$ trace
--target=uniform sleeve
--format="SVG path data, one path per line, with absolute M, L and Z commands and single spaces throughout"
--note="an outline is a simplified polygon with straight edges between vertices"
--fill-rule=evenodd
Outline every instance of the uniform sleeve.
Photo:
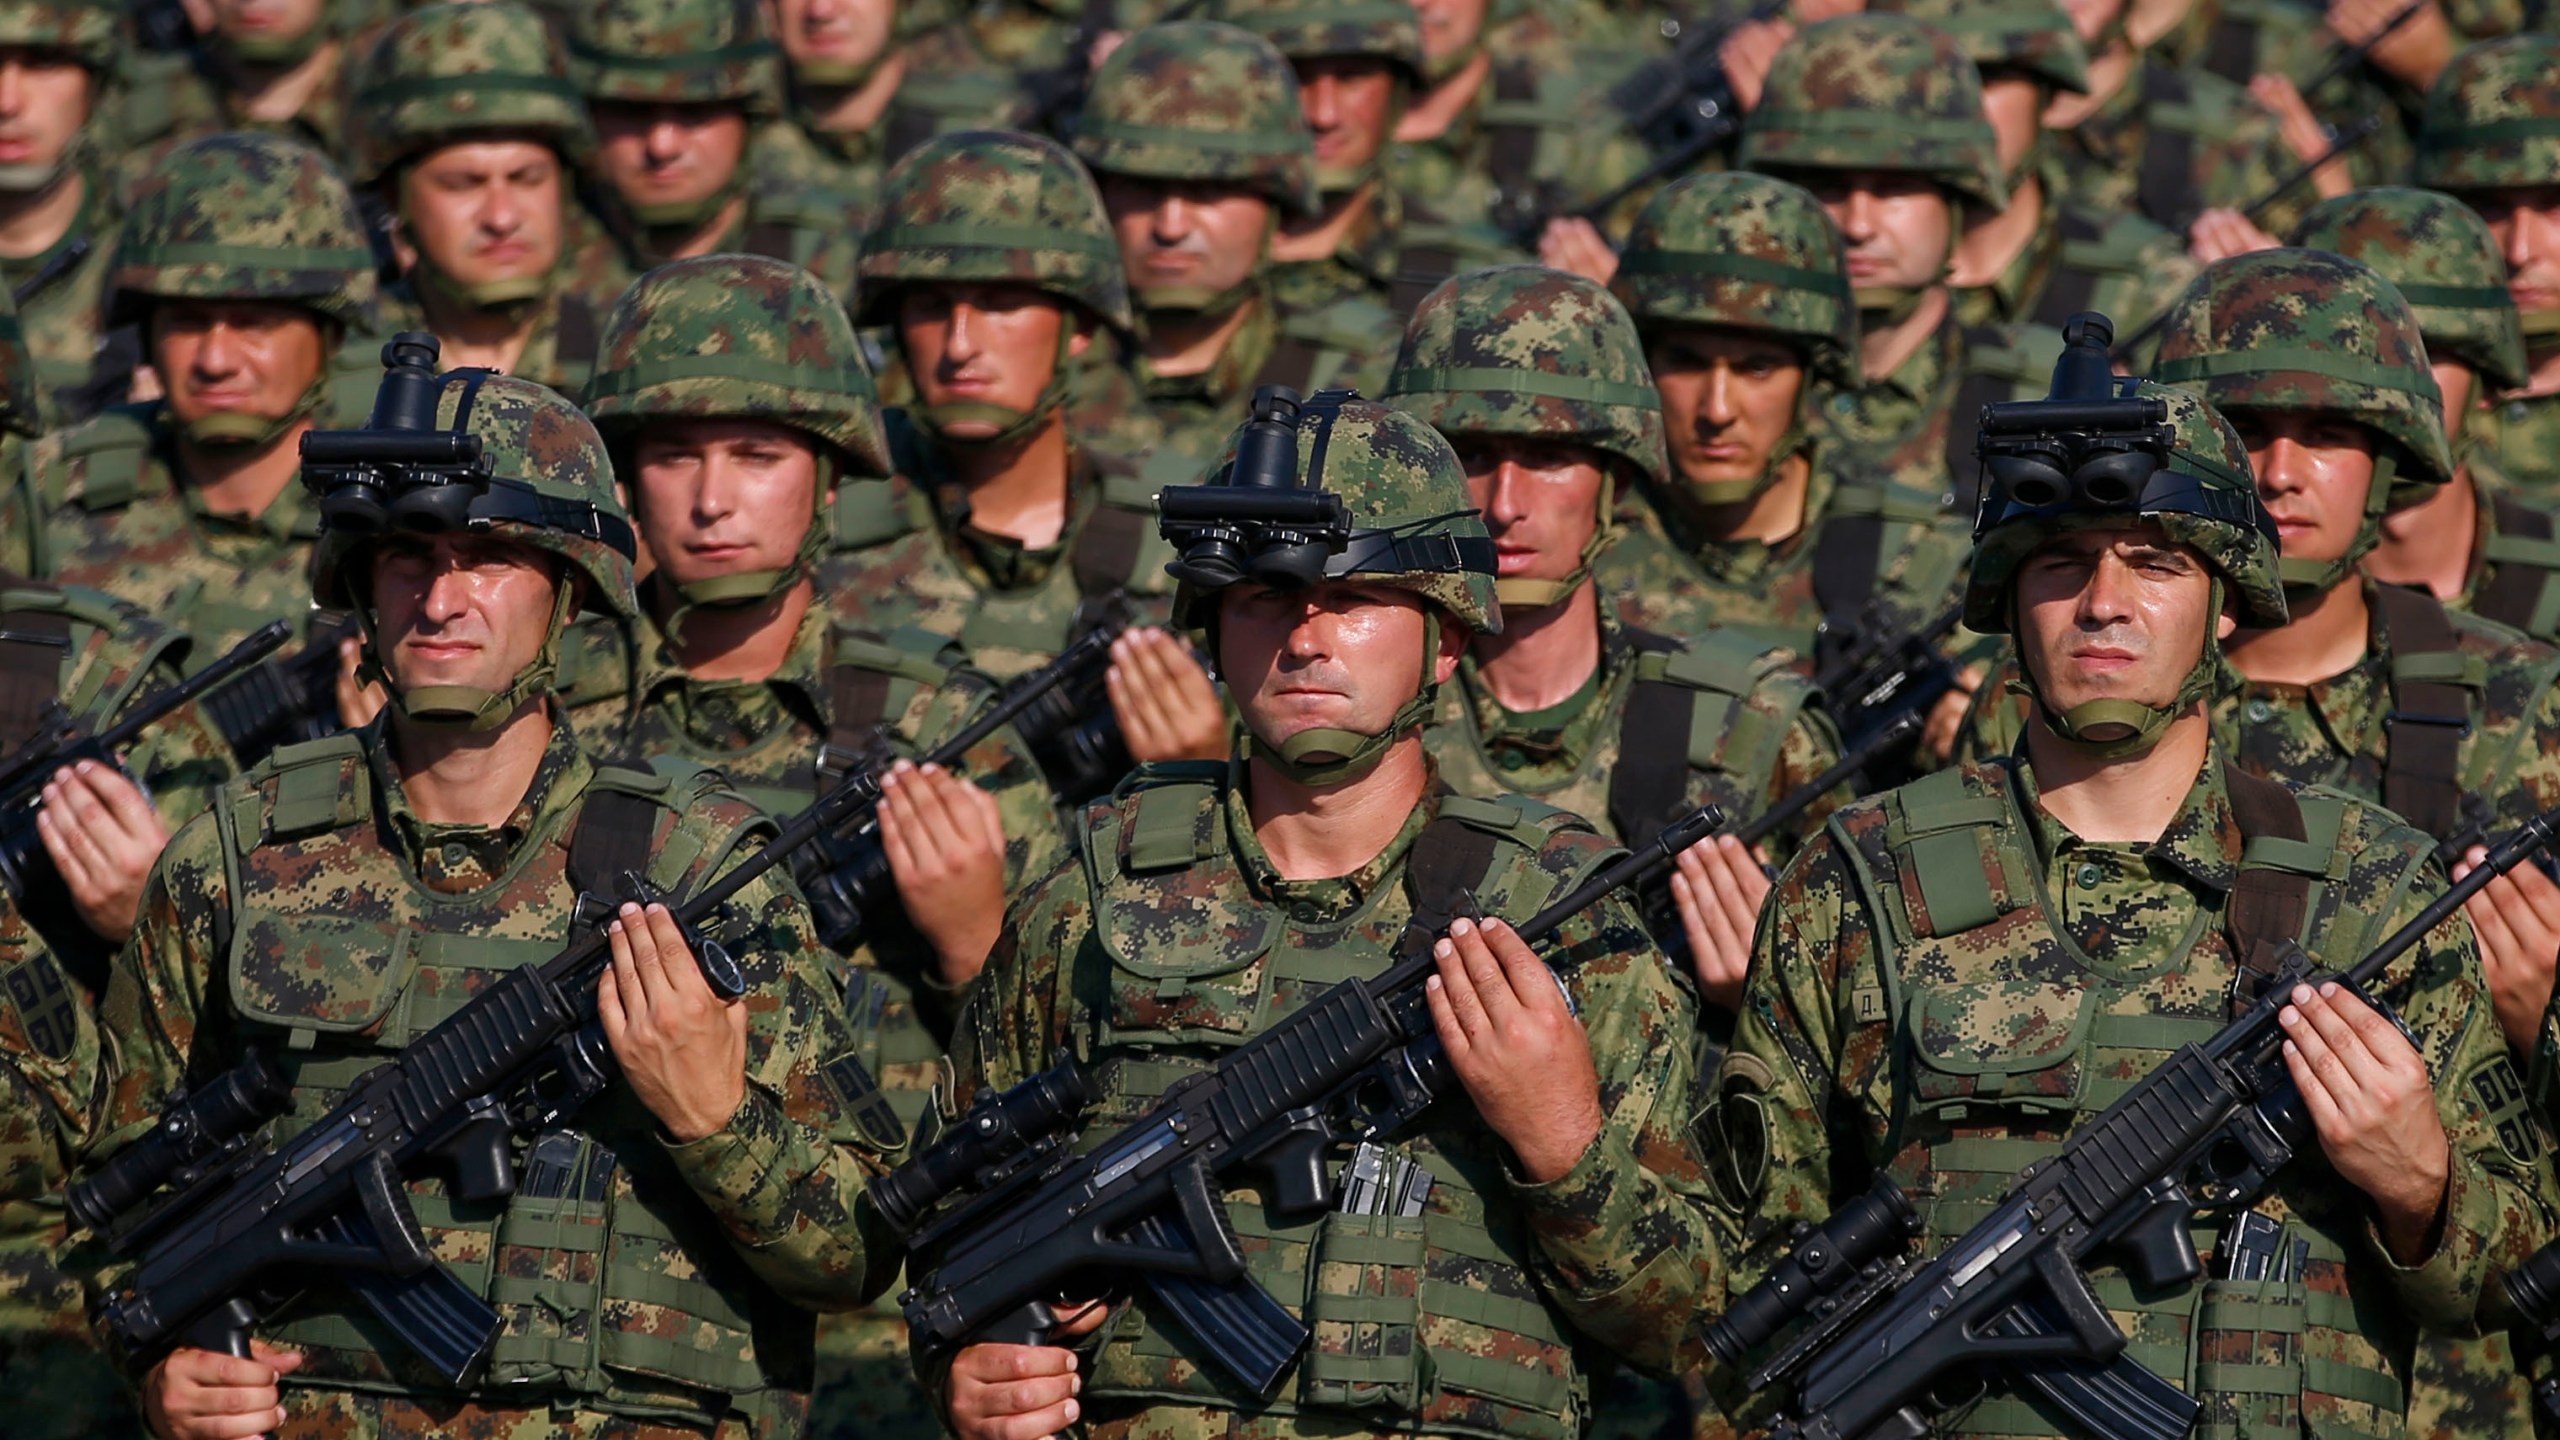
M 135 929 L 112 967 L 99 1013 L 103 1050 L 103 1097 L 95 1135 L 85 1159 L 98 1164 L 155 1124 L 169 1096 L 187 1083 L 200 1029 L 216 1021 L 207 1013 L 214 969 L 219 962 L 215 917 L 227 909 L 227 886 L 215 818 L 202 814 L 174 837 L 153 868 L 139 904 Z
M 855 1119 L 856 1094 L 835 1080 L 834 1064 L 855 1054 L 855 1041 L 828 978 L 829 970 L 800 896 L 777 872 L 768 872 L 732 902 L 755 921 L 752 938 L 730 944 L 746 971 L 749 1020 L 746 1094 L 725 1128 L 697 1141 L 666 1146 L 677 1168 L 723 1226 L 734 1248 L 758 1277 L 795 1303 L 822 1310 L 850 1309 L 877 1295 L 898 1271 L 899 1248 L 863 1193 L 868 1182 L 890 1158 L 870 1149 Z
M 1825 713 L 1808 706 L 1798 712 L 1783 738 L 1778 762 L 1760 812 L 1764 814 L 1813 781 L 1841 758 L 1842 744 L 1836 728 Z M 1773 862 L 1782 864 L 1798 850 L 1806 837 L 1816 833 L 1829 814 L 1855 797 L 1852 786 L 1844 782 L 1815 800 L 1801 815 L 1768 838 L 1762 846 Z

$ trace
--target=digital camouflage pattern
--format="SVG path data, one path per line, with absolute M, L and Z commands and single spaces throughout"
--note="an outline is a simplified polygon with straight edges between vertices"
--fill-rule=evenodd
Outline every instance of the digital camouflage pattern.
M 32 362 L 44 429 L 65 428 L 128 396 L 134 367 L 142 362 L 140 330 L 129 327 L 111 333 L 103 322 L 109 276 L 119 246 L 121 215 L 111 178 L 94 157 L 79 159 L 73 183 L 81 187 L 80 211 L 53 245 L 22 258 L 0 257 L 0 288 L 9 289 Z
M 2050 132 L 2070 186 L 2069 198 L 2099 214 L 2134 213 L 2181 237 L 2205 207 L 2245 209 L 2275 188 L 2297 165 L 2278 137 L 2276 119 L 2240 85 L 2208 70 L 2181 68 L 2146 53 L 2129 76 L 2076 126 Z M 2298 192 L 2270 203 L 2258 221 L 2280 235 L 2296 223 L 2306 204 Z M 2169 176 L 2173 170 L 2184 177 L 2147 185 L 2146 170 Z
M 1119 45 L 1095 74 L 1074 138 L 1074 151 L 1093 171 L 1151 179 L 1225 181 L 1262 193 L 1286 214 L 1309 215 L 1318 209 L 1312 143 L 1299 103 L 1294 72 L 1269 42 L 1243 29 L 1213 21 L 1183 21 L 1141 29 Z
M 1088 320 L 1126 332 L 1136 328 L 1120 252 L 1095 182 L 1064 147 L 1044 137 L 1008 131 L 966 131 L 933 139 L 901 160 L 889 176 L 878 219 L 867 236 L 859 266 L 862 324 L 891 323 L 903 287 L 938 282 L 1008 282 L 1026 285 L 1078 308 Z
M 60 1200 L 80 1148 L 88 1139 L 103 1053 L 94 1015 L 112 949 L 101 940 L 74 956 L 59 954 L 16 906 L 0 901 L 0 1376 L 22 1400 L 11 1427 L 35 1440 L 63 1440 L 138 1429 L 140 1423 L 123 1377 L 96 1347 L 78 1278 L 60 1267 L 69 1228 Z M 61 617 L 69 626 L 55 691 L 66 710 L 100 729 L 124 708 L 127 698 L 176 682 L 187 644 L 138 612 L 94 591 L 69 591 L 12 579 L 0 591 L 0 611 L 14 628 L 31 612 Z M 202 810 L 230 773 L 229 750 L 188 706 L 153 727 L 123 759 L 169 825 L 179 826 Z
M 1715 1081 L 1709 1132 L 1724 1141 L 1713 1170 L 1722 1212 L 1746 1237 L 1733 1294 L 1787 1251 L 1791 1224 L 1820 1219 L 1883 1172 L 1912 1196 L 1935 1251 L 1987 1212 L 2020 1163 L 2051 1153 L 2092 1112 L 2157 1066 L 2173 1044 L 2202 1039 L 2226 1023 L 2235 963 L 2230 938 L 2214 920 L 2244 850 L 2218 748 L 2160 837 L 2147 845 L 2085 842 L 2042 812 L 2030 768 L 2007 761 L 1945 773 L 1840 810 L 1783 874 L 1763 916 L 1735 1047 Z M 2514 1085 L 2468 926 L 2448 921 L 2393 969 L 2416 985 L 2399 1010 L 2427 1062 L 2455 1161 L 2441 1244 L 2420 1267 L 2382 1264 L 2363 1205 L 2311 1148 L 2254 1207 L 2309 1250 L 2300 1276 L 2235 1293 L 2198 1283 L 2163 1296 L 2137 1291 L 2113 1264 L 2092 1268 L 2097 1297 L 2132 1340 L 2126 1353 L 2205 1402 L 2207 1424 L 2398 1435 L 2416 1326 L 2468 1324 L 2488 1281 L 2550 1230 L 2554 1206 L 2540 1132 L 2490 1097 Z M 2442 888 L 2427 839 L 2367 805 L 2329 798 L 2341 820 L 2329 878 L 2316 883 L 2305 946 L 2326 965 L 2343 966 Z M 1983 850 L 1989 897 L 1973 914 L 1933 910 L 1902 828 L 1912 814 L 1965 817 L 1955 832 Z M 2002 1386 L 1952 1425 L 1958 1432 L 2061 1436 L 2074 1431 Z M 2301 1307 L 2325 1295 L 2298 1334 L 2262 1335 L 2263 1306 Z
M 1261 0 L 1257 3 L 1224 5 L 1217 17 L 1262 36 L 1290 61 L 1338 57 L 1367 57 L 1387 61 L 1400 72 L 1408 97 L 1421 82 L 1425 66 L 1419 23 L 1411 6 L 1395 0 Z
M 1979 77 L 1955 40 L 1942 31 L 1908 16 L 1869 12 L 1805 25 L 1778 53 L 1765 78 L 1761 103 L 1750 111 L 1736 159 L 1744 167 L 1770 172 L 1881 170 L 1927 176 L 1969 205 L 1995 213 L 2007 202 L 1992 130 L 1982 113 Z
M 2088 52 L 2070 18 L 2059 7 L 2012 0 L 1895 0 L 1878 8 L 1877 13 L 1897 13 L 1918 20 L 1949 36 L 1973 63 L 1979 75 L 1987 80 L 1995 68 L 2032 78 L 2049 92 L 2087 93 L 2089 87 Z
M 2128 345 L 2123 353 L 2135 371 L 2145 369 L 2151 341 L 2139 333 L 2167 309 L 2201 268 L 2188 254 L 2184 239 L 2135 213 L 2100 211 L 2070 198 L 2062 160 L 2048 153 L 2031 161 L 2045 220 L 2008 265 L 1982 285 L 1953 287 L 1956 320 L 1969 327 L 2040 327 L 2057 331 L 2075 314 L 2090 310 L 2111 316 Z M 2013 193 L 2012 204 L 2027 203 Z
M 568 164 L 584 164 L 594 139 L 584 105 L 569 76 L 565 55 L 540 14 L 527 5 L 499 0 L 495 3 L 440 3 L 407 13 L 389 27 L 368 54 L 355 84 L 356 155 L 348 177 L 360 186 L 384 180 L 400 164 L 440 145 L 496 131 L 536 138 L 556 149 Z
M 1712 172 L 1686 176 L 1661 190 L 1640 212 L 1629 232 L 1610 288 L 1640 328 L 1650 332 L 1682 325 L 1712 326 L 1781 336 L 1803 351 L 1815 376 L 1834 387 L 1859 383 L 1858 326 L 1841 234 L 1814 196 L 1782 179 L 1743 172 Z
M 2446 195 L 2404 186 L 2356 190 L 2316 205 L 2287 239 L 2293 247 L 2334 253 L 2366 266 L 2398 289 L 2415 316 L 2430 360 L 2459 360 L 2480 374 L 2482 384 L 2502 390 L 2524 384 L 2528 375 L 2525 348 L 2515 306 L 2507 290 L 2507 267 L 2495 238 L 2475 211 Z
M 1129 363 L 1140 394 L 1159 430 L 1170 483 L 1191 483 L 1196 467 L 1211 460 L 1249 414 L 1251 394 L 1263 384 L 1286 384 L 1306 395 L 1325 388 L 1354 388 L 1367 395 L 1382 391 L 1400 340 L 1403 322 L 1394 311 L 1367 297 L 1345 296 L 1314 309 L 1281 310 L 1266 289 L 1246 302 L 1252 310 L 1209 369 L 1194 375 L 1163 375 L 1138 354 Z
M 2244 86 L 2257 74 L 2284 75 L 2299 85 L 2330 72 L 2347 48 L 2319 9 L 2283 0 L 2197 0 L 2178 26 L 2152 44 L 2152 53 L 2165 62 L 2185 69 L 2206 71 Z M 2378 129 L 2342 156 L 2353 184 L 2360 187 L 2402 182 L 2410 172 L 2423 93 L 2370 61 L 2348 65 L 2302 96 L 2316 119 L 2338 135 L 2367 118 L 2379 119 Z M 2456 47 L 2468 43 L 2464 36 L 2505 33 L 2517 26 L 2502 18 L 2493 29 L 2473 31 L 2468 26 L 2486 21 L 2479 9 L 2511 9 L 2512 0 L 2494 0 L 2484 8 L 2459 0 L 2442 7 L 2454 27 Z
M 103 78 L 114 67 L 127 40 L 120 8 L 103 0 L 12 0 L 0 9 L 0 45 L 64 53 Z
M 108 324 L 139 322 L 151 299 L 264 300 L 303 305 L 346 330 L 369 330 L 376 289 L 374 259 L 348 187 L 319 151 L 283 137 L 229 132 L 195 142 L 174 151 L 138 190 L 129 206 L 109 279 Z
M 753 0 L 602 0 L 574 8 L 566 45 L 576 87 L 590 100 L 641 104 L 739 102 L 760 119 L 776 114 L 782 73 L 778 50 L 765 30 L 761 12 Z
M 1496 1179 L 1503 1147 L 1458 1100 L 1398 1133 L 1394 1148 L 1435 1177 L 1422 1218 L 1280 1218 L 1250 1190 L 1226 1193 L 1228 1215 L 1261 1241 L 1249 1251 L 1250 1273 L 1315 1332 L 1305 1356 L 1268 1401 L 1245 1396 L 1196 1360 L 1145 1296 L 1122 1306 L 1092 1342 L 1080 1402 L 1089 1432 L 1116 1440 L 1407 1433 L 1571 1439 L 1590 1412 L 1575 1345 L 1588 1343 L 1656 1371 L 1681 1363 L 1690 1319 L 1714 1282 L 1715 1240 L 1698 1199 L 1703 1179 L 1689 1133 L 1691 1002 L 1622 899 L 1611 898 L 1565 923 L 1552 947 L 1591 1035 L 1604 1128 L 1571 1173 L 1538 1187 Z M 999 947 L 965 1009 L 953 1057 L 958 1082 L 940 1111 L 949 1123 L 978 1089 L 1017 1083 L 1066 1045 L 1098 1077 L 1089 1140 L 1104 1141 L 1172 1083 L 1303 1005 L 1335 979 L 1384 969 L 1414 908 L 1408 884 L 1418 838 L 1442 816 L 1495 834 L 1496 862 L 1473 890 L 1483 914 L 1523 918 L 1614 852 L 1573 817 L 1524 800 L 1468 801 L 1430 790 L 1379 856 L 1340 879 L 1281 880 L 1256 835 L 1235 772 L 1193 765 L 1146 768 L 1081 820 L 1080 862 L 1059 867 L 1016 903 Z M 1190 836 L 1190 859 L 1163 854 L 1132 874 L 1126 845 L 1144 813 L 1149 832 Z
M 2460 50 L 2429 91 L 2422 116 L 2412 184 L 2465 196 L 2474 192 L 2547 186 L 2560 168 L 2560 37 L 2526 32 Z
M 885 1155 L 860 1127 L 840 1062 L 857 1051 L 832 971 L 788 882 L 766 877 L 738 895 L 732 951 L 747 973 L 747 1095 L 725 1129 L 692 1144 L 669 1144 L 627 1088 L 616 1084 L 569 1128 L 526 1145 L 549 1179 L 523 1187 L 497 1216 L 447 1203 L 441 1178 L 410 1180 L 432 1250 L 475 1290 L 497 1291 L 504 1322 L 479 1388 L 456 1392 L 348 1317 L 362 1307 L 344 1292 L 318 1288 L 262 1329 L 310 1358 L 286 1388 L 287 1435 L 443 1432 L 472 1437 L 626 1435 L 634 1421 L 760 1429 L 805 1415 L 814 1309 L 847 1309 L 884 1286 L 893 1247 L 860 1192 Z M 527 794 L 500 827 L 429 823 L 411 809 L 378 727 L 285 753 L 239 782 L 170 844 L 145 894 L 139 928 L 101 1009 L 105 1026 L 125 1037 L 101 1122 L 101 1159 L 151 1124 L 174 1089 L 234 1064 L 246 1043 L 283 1055 L 296 1098 L 280 1132 L 308 1125 L 357 1074 L 399 1050 L 501 971 L 547 960 L 571 939 L 575 895 L 565 872 L 568 838 L 586 803 L 606 785 L 646 797 L 653 882 L 677 891 L 701 885 L 771 833 L 757 812 L 701 771 L 669 777 L 599 773 L 565 725 L 555 725 Z M 540 1241 L 591 1234 L 598 1251 Z

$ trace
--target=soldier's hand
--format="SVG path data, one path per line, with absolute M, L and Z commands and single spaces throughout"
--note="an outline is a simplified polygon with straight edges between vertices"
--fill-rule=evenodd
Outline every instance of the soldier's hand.
M 1001 932 L 1005 903 L 1005 841 L 999 807 L 991 794 L 943 769 L 900 760 L 883 776 L 879 821 L 882 841 L 906 914 L 935 950 L 944 982 L 956 991 L 975 979 Z
M 1703 1000 L 1729 1012 L 1738 1010 L 1749 965 L 1758 914 L 1772 887 L 1757 853 L 1744 847 L 1733 835 L 1713 835 L 1694 844 L 1678 855 L 1671 885 L 1675 906 L 1690 947 L 1692 963 Z
M 1040 1440 L 1062 1432 L 1080 1417 L 1078 1359 L 1074 1352 L 1056 1345 L 977 1344 L 964 1347 L 955 1355 L 945 1396 L 945 1420 L 957 1440 Z M 1052 1332 L 1052 1340 L 1073 1339 L 1099 1328 L 1109 1318 L 1109 1307 L 1095 1303 L 1073 1313 Z
M 1185 760 L 1226 760 L 1231 748 L 1228 714 L 1214 682 L 1186 643 L 1163 629 L 1148 627 L 1130 630 L 1114 641 L 1106 681 L 1109 698 L 1132 757 L 1141 762 Z
M 2214 208 L 2203 211 L 2191 225 L 2189 233 L 2189 254 L 2200 263 L 2209 264 L 2236 255 L 2280 247 L 2282 242 L 2248 220 L 2240 211 L 2228 208 Z
M 675 1143 L 691 1143 L 723 1130 L 744 1100 L 747 1016 L 742 1000 L 721 1000 L 709 987 L 673 916 L 663 904 L 624 904 L 608 931 L 611 964 L 599 979 L 598 1010 L 605 1035 L 635 1094 Z
M 1560 216 L 1547 220 L 1538 242 L 1538 254 L 1540 262 L 1552 268 L 1579 275 L 1605 286 L 1612 281 L 1620 263 L 1618 254 L 1590 221 L 1576 216 Z
M 1426 1001 L 1452 1065 L 1486 1123 L 1512 1148 L 1522 1174 L 1532 1182 L 1552 1181 L 1568 1173 L 1602 1129 L 1597 1076 L 1584 1029 L 1570 1009 L 1555 973 L 1502 921 L 1475 924 L 1461 918 L 1434 948 L 1438 973 L 1426 981 Z
M 1941 766 L 1952 759 L 1963 732 L 1963 724 L 1973 699 L 1987 676 L 1988 666 L 1976 663 L 1959 668 L 1947 692 L 1934 701 L 1923 725 L 1921 745 Z
M 2476 934 L 2493 1008 L 2508 1045 L 2519 1056 L 2531 1055 L 2553 992 L 2555 964 L 2560 964 L 2560 887 L 2537 865 L 2525 863 L 2490 881 L 2463 906 Z M 2486 847 L 2473 846 L 2453 871 L 2457 881 L 2486 859 Z
M 274 1349 L 262 1341 L 251 1340 L 251 1359 L 197 1349 L 177 1349 L 152 1368 L 142 1382 L 144 1416 L 150 1432 L 164 1440 L 238 1440 L 270 1431 L 284 1423 L 277 1381 L 301 1367 L 303 1355 Z
M 1756 108 L 1762 93 L 1767 73 L 1778 52 L 1794 32 L 1794 26 L 1782 20 L 1746 21 L 1736 26 L 1719 45 L 1718 55 L 1738 108 L 1746 113 Z
M 379 684 L 365 681 L 358 676 L 363 644 L 358 636 L 349 634 L 338 640 L 339 666 L 334 687 L 341 723 L 348 729 L 358 728 L 371 722 L 387 702 L 387 694 Z
M 2337 1173 L 2370 1197 L 2384 1242 L 2401 1264 L 2418 1265 L 2433 1252 L 2450 1174 L 2450 1147 L 2424 1061 L 2397 1026 L 2333 981 L 2317 987 L 2296 985 L 2291 1003 L 2280 1012 L 2286 1066 L 2302 1094 L 2324 1150 Z
M 2374 43 L 2367 57 L 2378 67 L 2422 91 L 2429 89 L 2460 46 L 2440 5 L 2430 3 Z M 2362 44 L 2382 29 L 2404 6 L 2407 0 L 2332 0 L 2325 11 L 2328 28 L 2349 46 Z
M 2278 119 L 2280 140 L 2296 161 L 2306 163 L 2330 151 L 2337 137 L 2313 111 L 2288 76 L 2264 73 L 2251 77 L 2249 92 Z M 2313 173 L 2310 186 L 2323 198 L 2333 198 L 2353 189 L 2353 177 L 2347 158 L 2343 154 L 2323 162 Z
M 91 759 L 61 768 L 45 786 L 37 816 L 39 838 L 59 871 L 81 920 L 101 938 L 120 945 L 131 933 L 148 875 L 172 833 L 137 785 L 115 768 Z

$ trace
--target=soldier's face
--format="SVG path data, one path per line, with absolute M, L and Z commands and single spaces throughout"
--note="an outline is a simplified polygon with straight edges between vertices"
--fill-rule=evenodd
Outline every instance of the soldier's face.
M 1320 185 L 1327 189 L 1347 188 L 1384 148 L 1391 136 L 1397 116 L 1397 71 L 1385 61 L 1369 57 L 1341 56 L 1295 61 L 1302 110 L 1313 135 Z
M 1997 158 L 2003 174 L 2013 176 L 2039 134 L 2047 93 L 2041 82 L 2023 72 L 1999 68 L 1982 76 L 1983 110 L 1994 133 Z
M 1141 294 L 1172 289 L 1219 292 L 1242 284 L 1251 276 L 1264 251 L 1274 212 L 1271 202 L 1257 192 L 1219 182 L 1157 181 L 1117 175 L 1103 176 L 1102 193 L 1122 253 L 1128 284 Z
M 152 364 L 164 385 L 171 414 L 182 423 L 191 423 L 225 411 L 274 421 L 291 414 L 322 373 L 328 358 L 328 336 L 318 317 L 300 307 L 276 302 L 163 300 L 151 306 L 149 325 Z
M 1768 473 L 1776 447 L 1794 423 L 1807 376 L 1802 358 L 1792 347 L 1765 336 L 1709 327 L 1684 327 L 1663 332 L 1649 343 L 1647 354 L 1662 399 L 1671 466 L 1681 480 L 1702 484 L 1755 481 Z
M 1806 171 L 1795 177 L 1819 199 L 1847 241 L 1848 271 L 1852 288 L 1920 288 L 1938 282 L 1948 257 L 1952 238 L 1952 208 L 1945 193 L 1929 177 L 1907 172 Z
M 637 524 L 659 571 L 678 586 L 747 573 L 785 570 L 793 564 L 816 511 L 819 465 L 814 440 L 794 427 L 752 420 L 663 420 L 647 426 L 633 443 L 632 460 Z
M 1470 501 L 1482 514 L 1496 547 L 1500 578 L 1560 580 L 1571 574 L 1597 528 L 1602 494 L 1610 479 L 1601 455 L 1585 445 L 1513 437 L 1460 435 L 1452 440 L 1466 474 Z
M 1414 5 L 1427 62 L 1435 66 L 1475 44 L 1481 34 L 1489 9 L 1489 0 L 1415 0 Z
M 2046 543 L 2024 560 L 2014 586 L 2015 627 L 2021 655 L 2047 704 L 2059 712 L 2101 698 L 2160 705 L 2170 702 L 2202 655 L 2209 630 L 2229 634 L 2230 623 L 2212 609 L 2211 574 L 2198 551 L 2172 542 L 2154 525 L 2071 532 Z
M 1217 636 L 1219 660 L 1246 726 L 1263 742 L 1276 746 L 1307 729 L 1340 728 L 1372 733 L 1384 728 L 1398 709 L 1418 693 L 1426 659 L 1440 682 L 1453 675 L 1466 632 L 1456 624 L 1443 624 L 1440 652 L 1426 658 L 1424 648 L 1429 632 L 1423 599 L 1390 586 L 1330 581 L 1286 592 L 1248 583 L 1220 593 Z
M 2508 288 L 2519 310 L 2527 313 L 2560 311 L 2560 182 L 2553 185 L 2467 193 L 2465 197 L 2482 217 L 2502 250 L 2509 273 Z
M 378 650 L 390 675 L 404 690 L 429 685 L 463 685 L 490 691 L 504 690 L 538 656 L 546 640 L 560 581 L 551 557 L 541 550 L 492 537 L 450 534 L 395 536 L 375 546 L 369 575 Z
M 326 10 L 326 0 L 197 0 L 197 4 L 210 13 L 212 30 L 237 40 L 287 42 L 299 39 L 321 20 Z
M 768 0 L 770 23 L 786 59 L 795 71 L 815 68 L 842 72 L 868 65 L 885 51 L 895 28 L 896 0 Z
M 91 73 L 65 52 L 24 47 L 0 47 L 0 168 L 50 172 L 60 162 L 89 119 L 92 91 Z
M 444 275 L 468 286 L 547 275 L 561 258 L 564 192 L 560 157 L 546 145 L 526 139 L 495 139 L 449 145 L 436 149 L 402 172 L 398 205 L 404 238 Z
M 633 207 L 690 205 L 707 201 L 730 183 L 743 160 L 749 127 L 743 107 L 723 102 L 692 104 L 625 104 L 601 102 L 592 107 L 598 139 L 596 167 L 616 193 Z
M 2476 391 L 2477 374 L 2468 364 L 2458 359 L 2430 360 L 2430 368 L 2442 396 L 2445 430 L 2449 442 L 2457 443 Z
M 2260 496 L 2278 526 L 2280 553 L 2286 557 L 2331 562 L 2348 555 L 2358 534 L 2374 477 L 2374 434 L 2355 421 L 2314 414 L 2233 409 L 2226 413 L 2248 449 Z
M 1069 355 L 1082 353 L 1090 338 L 1076 332 L 1064 305 L 1028 285 L 967 283 L 914 286 L 903 291 L 896 312 L 898 338 L 919 398 L 930 406 L 972 401 L 1020 413 L 1032 410 L 1056 373 L 1063 336 Z M 992 420 L 953 422 L 947 430 L 958 439 L 988 438 L 1000 432 L 1000 426 Z

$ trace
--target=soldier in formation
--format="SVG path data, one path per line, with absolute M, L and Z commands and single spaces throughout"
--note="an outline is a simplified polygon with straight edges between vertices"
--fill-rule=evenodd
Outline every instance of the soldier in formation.
M 111 168 L 112 96 L 122 31 L 116 7 L 90 0 L 27 0 L 0 10 L 0 123 L 23 135 L 24 154 L 0 170 L 0 277 L 25 325 L 46 425 L 64 427 L 127 397 L 134 368 L 142 362 L 137 334 L 128 328 L 111 334 L 104 328 L 103 304 L 122 208 Z

